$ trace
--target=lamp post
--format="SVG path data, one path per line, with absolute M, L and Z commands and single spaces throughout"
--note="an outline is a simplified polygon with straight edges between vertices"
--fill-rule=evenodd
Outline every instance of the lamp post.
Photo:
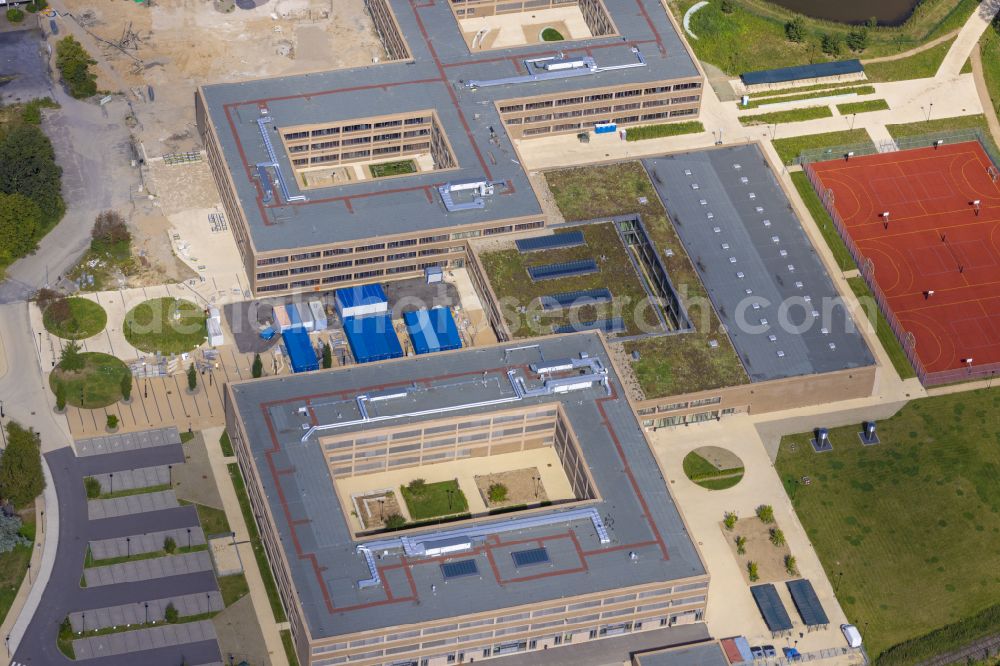
M 842 572 L 838 572 L 838 576 L 836 585 L 835 586 L 835 595 L 839 590 L 839 586 L 841 582 L 843 576 L 843 572 L 841 571 Z
M 172 486 L 172 464 L 168 464 L 168 474 L 169 484 L 171 488 Z
M 188 544 L 188 548 L 190 551 L 191 545 L 191 529 L 186 527 Z
M 126 537 L 127 549 L 127 557 L 131 557 L 130 546 L 130 537 Z
M 148 602 L 144 602 L 145 614 L 145 624 L 149 625 L 149 619 L 148 610 L 149 606 Z
M 114 494 L 113 483 L 114 474 L 112 471 L 109 475 L 110 483 L 109 481 L 110 487 L 110 494 Z

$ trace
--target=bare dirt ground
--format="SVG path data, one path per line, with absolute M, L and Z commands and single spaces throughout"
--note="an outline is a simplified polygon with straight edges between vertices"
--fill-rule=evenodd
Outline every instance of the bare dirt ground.
M 748 518 L 741 518 L 732 531 L 727 531 L 721 521 L 719 525 L 729 544 L 731 552 L 739 564 L 745 583 L 750 584 L 747 566 L 750 561 L 757 562 L 759 579 L 753 582 L 754 585 L 789 580 L 796 577 L 788 574 L 785 567 L 785 557 L 791 553 L 787 543 L 779 547 L 770 542 L 770 529 L 780 527 L 776 525 L 767 525 L 755 516 Z M 738 535 L 746 538 L 745 554 L 739 556 L 735 540 Z
M 383 528 L 385 519 L 395 514 L 405 515 L 401 508 L 394 491 L 390 491 L 383 494 L 371 495 L 366 495 L 357 499 L 357 505 L 361 513 L 360 517 L 365 529 Z
M 537 466 L 485 475 L 477 475 L 474 480 L 485 505 L 491 509 L 508 506 L 537 503 L 547 501 L 548 497 L 541 481 Z M 489 498 L 489 487 L 495 483 L 503 484 L 508 489 L 506 500 L 499 502 L 491 502 Z

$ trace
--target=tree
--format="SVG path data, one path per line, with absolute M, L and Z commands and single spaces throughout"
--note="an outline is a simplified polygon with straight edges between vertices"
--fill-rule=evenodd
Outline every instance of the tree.
M 106 425 L 108 430 L 112 431 L 117 429 L 119 420 L 117 415 L 113 414 L 108 414 L 106 418 Z
M 131 234 L 124 219 L 117 211 L 107 210 L 98 214 L 91 232 L 92 244 L 112 245 L 123 242 L 127 243 L 131 241 Z
M 508 495 L 508 490 L 507 486 L 501 483 L 492 483 L 488 489 L 488 497 L 490 502 L 495 504 L 505 501 Z
M 393 530 L 402 528 L 406 523 L 405 517 L 397 513 L 394 513 L 386 517 L 385 522 L 385 527 L 388 529 Z
M 45 287 L 43 287 L 36 292 L 35 297 L 36 303 L 40 310 L 45 311 L 52 302 L 63 298 L 62 294 L 52 289 Z
M 133 379 L 131 373 L 125 373 L 121 379 L 121 385 L 120 385 L 123 401 L 128 402 L 131 398 Z
M 263 367 L 261 357 L 259 353 L 256 353 L 253 361 L 251 370 L 253 378 L 260 378 L 263 373 Z
M 25 429 L 17 422 L 11 421 L 7 424 L 8 444 L 0 456 L 0 497 L 6 498 L 16 506 L 27 506 L 45 489 L 45 481 L 42 469 L 39 436 L 33 429 Z
M 727 530 L 732 531 L 734 528 L 738 520 L 738 517 L 735 511 L 731 512 L 726 512 L 724 515 L 724 524 Z
M 848 47 L 855 52 L 860 52 L 866 50 L 868 43 L 868 33 L 866 28 L 862 27 L 859 27 L 849 32 L 845 40 Z
M 16 24 L 22 22 L 24 18 L 24 12 L 19 9 L 15 7 L 13 7 L 6 10 L 6 17 L 10 23 Z
M 777 547 L 782 547 L 785 543 L 785 537 L 782 530 L 778 528 L 772 528 L 770 531 L 770 542 Z
M 188 389 L 192 392 L 196 390 L 198 381 L 198 376 L 196 368 L 193 362 L 189 367 L 187 374 Z
M 732 2 L 729 0 L 722 0 L 721 5 L 721 11 L 727 14 L 731 14 L 735 11 Z
M 750 582 L 756 582 L 759 578 L 759 574 L 758 565 L 755 561 L 750 561 L 747 565 L 747 569 Z
M 177 547 L 174 538 L 170 536 L 165 536 L 163 544 L 163 549 L 165 553 L 171 554 L 175 552 Z
M 88 499 L 94 499 L 99 497 L 102 493 L 101 484 L 95 477 L 89 476 L 84 478 L 84 485 Z
M 797 575 L 798 572 L 796 558 L 792 555 L 785 555 L 784 561 L 786 572 L 790 575 Z
M 746 538 L 742 536 L 736 536 L 735 541 L 737 548 L 737 554 L 741 555 L 745 554 L 746 550 Z
M 839 37 L 835 35 L 823 34 L 821 38 L 821 48 L 824 53 L 831 56 L 836 56 L 840 54 L 840 46 Z
M 771 505 L 762 504 L 757 507 L 755 512 L 758 518 L 765 524 L 771 524 L 775 522 L 773 508 Z
M 61 193 L 61 169 L 56 162 L 52 144 L 38 126 L 25 124 L 11 128 L 0 140 L 0 192 L 7 194 L 20 194 L 32 200 L 41 212 L 40 225 L 43 229 L 48 229 L 60 219 L 66 210 Z
M 179 618 L 179 614 L 177 610 L 171 601 L 164 610 L 164 618 L 167 623 L 176 623 Z
M 804 41 L 805 37 L 805 25 L 802 17 L 796 16 L 794 19 L 788 22 L 784 26 L 786 37 L 789 41 L 800 43 Z
M 56 407 L 57 411 L 62 412 L 66 409 L 66 393 L 67 391 L 65 382 L 57 382 L 55 391 L 56 401 Z
M 322 369 L 328 369 L 332 367 L 332 350 L 329 344 L 323 343 L 321 348 L 322 360 Z
M 24 195 L 17 193 L 11 194 L 0 194 L 0 259 L 5 263 L 9 263 L 34 251 L 37 246 L 36 240 L 41 222 L 41 211 L 36 203 Z
M 16 516 L 7 516 L 0 514 L 0 553 L 7 553 L 13 550 L 19 545 L 30 545 L 30 541 L 20 534 L 22 523 L 21 519 Z
M 83 47 L 73 36 L 67 36 L 57 42 L 56 55 L 57 53 L 56 64 L 67 87 L 70 95 L 79 100 L 97 94 L 96 76 L 90 69 L 91 65 L 96 64 Z
M 423 493 L 426 487 L 426 483 L 424 479 L 420 478 L 415 478 L 408 483 L 408 488 L 411 492 L 415 494 L 419 494 Z
M 85 360 L 80 350 L 80 346 L 74 341 L 69 341 L 63 348 L 60 354 L 60 359 L 59 366 L 62 370 L 72 372 L 77 372 L 83 369 L 85 365 Z

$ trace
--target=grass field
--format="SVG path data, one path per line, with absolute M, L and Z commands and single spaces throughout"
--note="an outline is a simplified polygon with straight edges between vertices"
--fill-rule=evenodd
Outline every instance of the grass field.
M 834 113 L 826 106 L 814 106 L 796 109 L 744 116 L 739 117 L 740 123 L 745 126 L 751 126 L 778 123 L 790 123 L 832 117 Z
M 1000 115 L 1000 24 L 994 21 L 991 27 L 987 29 L 980 41 L 981 57 L 984 78 L 995 112 Z
M 244 574 L 235 574 L 227 576 L 216 577 L 225 607 L 228 607 L 250 592 L 248 583 Z
M 68 318 L 58 321 L 53 314 L 55 309 L 50 305 L 43 314 L 43 324 L 47 331 L 60 338 L 75 340 L 89 338 L 99 333 L 105 328 L 107 321 L 107 315 L 104 309 L 99 304 L 84 298 L 75 297 L 65 299 L 69 314 Z
M 419 492 L 406 486 L 401 486 L 401 492 L 411 517 L 414 521 L 418 521 L 437 517 L 466 512 L 468 508 L 468 503 L 456 480 L 425 484 Z
M 656 138 L 675 136 L 693 133 L 699 133 L 705 131 L 704 125 L 699 121 L 688 121 L 690 122 L 667 123 L 634 127 L 627 130 L 626 137 L 626 141 L 637 141 Z
M 160 352 L 166 354 L 187 352 L 201 344 L 206 338 L 206 316 L 200 307 L 189 301 L 171 298 L 160 298 L 146 301 L 135 307 L 126 314 L 122 330 L 128 342 L 138 349 L 151 353 Z
M 793 504 L 831 580 L 843 572 L 838 595 L 850 621 L 860 626 L 870 622 L 865 640 L 873 657 L 894 645 L 971 616 L 996 603 L 1000 595 L 1000 499 L 1000 393 L 982 390 L 912 401 L 895 416 L 877 424 L 881 445 L 862 447 L 857 436 L 861 424 L 830 430 L 833 452 L 814 454 L 808 442 L 811 432 L 784 437 L 775 464 L 793 499 Z M 804 475 L 812 478 L 809 486 L 796 482 Z
M 194 504 L 198 513 L 199 521 L 206 536 L 229 533 L 231 529 L 224 510 L 219 509 L 200 504 Z M 179 501 L 183 505 L 192 503 L 184 501 Z
M 9 552 L 0 554 L 0 624 L 4 621 L 12 605 L 18 589 L 27 572 L 27 568 L 32 552 L 33 544 L 18 546 Z M 19 513 L 23 521 L 21 531 L 22 535 L 33 539 L 35 531 L 35 515 L 34 504 L 23 508 Z
M 799 171 L 790 174 L 792 181 L 816 223 L 823 237 L 833 254 L 838 267 L 843 271 L 853 270 L 857 267 L 848 249 L 815 191 L 804 172 Z
M 801 152 L 850 145 L 865 144 L 874 152 L 875 147 L 867 131 L 863 129 L 855 129 L 774 140 L 773 144 L 784 164 L 788 165 L 793 164 Z M 830 159 L 842 156 L 831 153 Z
M 373 178 L 378 178 L 408 174 L 417 172 L 416 163 L 412 160 L 401 160 L 396 161 L 370 165 L 369 169 Z
M 80 354 L 84 361 L 84 368 L 77 372 L 64 371 L 58 365 L 48 379 L 53 393 L 57 393 L 59 384 L 64 385 L 67 404 L 88 409 L 96 409 L 113 404 L 122 398 L 121 389 L 122 378 L 130 374 L 129 368 L 116 357 L 97 352 L 84 352 Z
M 673 252 L 672 256 L 661 253 L 660 257 L 697 330 L 688 334 L 644 339 L 624 344 L 626 353 L 638 352 L 640 360 L 631 362 L 644 395 L 648 398 L 746 383 L 748 379 L 727 335 L 720 332 L 720 323 L 705 290 L 668 217 L 645 170 L 639 162 L 624 162 L 617 164 L 550 171 L 545 174 L 546 181 L 564 218 L 570 221 L 639 213 L 655 247 L 661 251 L 669 247 Z M 718 347 L 710 348 L 709 340 L 717 340 Z M 615 183 L 615 187 L 607 187 L 606 183 Z
M 894 139 L 902 139 L 925 136 L 928 138 L 927 146 L 937 136 L 945 137 L 956 130 L 975 129 L 981 130 L 988 146 L 996 154 L 1000 154 L 1000 150 L 990 134 L 987 122 L 983 114 L 946 118 L 933 118 L 928 121 L 919 121 L 914 123 L 886 125 L 886 129 Z
M 874 86 L 845 84 L 830 86 L 820 84 L 820 85 L 772 91 L 765 94 L 752 94 L 749 103 L 745 106 L 737 102 L 737 108 L 741 110 L 748 110 L 768 105 L 840 95 L 860 95 L 873 94 L 875 90 Z
M 916 373 L 909 361 L 901 345 L 875 301 L 870 290 L 862 277 L 854 277 L 847 280 L 852 291 L 858 298 L 863 309 L 868 315 L 869 320 L 875 315 L 874 324 L 878 338 L 889 357 L 898 375 L 903 379 L 914 377 Z
M 691 29 L 699 38 L 688 40 L 699 59 L 717 66 L 730 75 L 751 71 L 858 57 L 869 58 L 899 53 L 913 48 L 961 27 L 978 5 L 978 0 L 924 0 L 905 24 L 895 28 L 882 27 L 868 31 L 868 47 L 860 54 L 852 53 L 844 43 L 851 26 L 804 17 L 805 39 L 802 43 L 792 43 L 786 38 L 784 26 L 796 14 L 764 0 L 729 0 L 734 10 L 730 15 L 721 11 L 721 3 L 714 2 L 697 11 L 691 19 Z M 823 54 L 820 43 L 823 33 L 837 37 L 841 45 L 839 55 Z M 697 0 L 670 0 L 669 5 L 679 23 L 685 13 Z
M 720 469 L 693 450 L 684 457 L 682 464 L 684 473 L 691 481 L 704 488 L 712 490 L 721 490 L 735 486 L 743 477 L 745 468 L 741 467 L 726 469 Z
M 849 115 L 857 113 L 863 113 L 890 109 L 888 102 L 883 99 L 870 100 L 850 103 L 840 104 L 836 106 L 839 113 L 843 115 Z
M 929 78 L 935 75 L 954 40 L 949 40 L 920 53 L 897 60 L 866 64 L 865 71 L 867 78 L 874 82 L 885 82 Z

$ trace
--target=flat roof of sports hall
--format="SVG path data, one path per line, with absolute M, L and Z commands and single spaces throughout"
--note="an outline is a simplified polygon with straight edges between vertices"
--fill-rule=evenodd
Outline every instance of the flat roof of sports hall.
M 217 134 L 257 251 L 271 251 L 541 214 L 541 209 L 492 101 L 700 75 L 695 65 L 658 0 L 603 0 L 620 34 L 552 45 L 542 44 L 470 54 L 448 2 L 424 3 L 390 0 L 390 5 L 414 59 L 343 70 L 203 86 L 201 93 Z M 272 128 L 321 123 L 435 108 L 459 168 L 299 191 L 278 133 Z M 464 81 L 500 79 L 526 73 L 524 59 L 560 56 L 571 58 L 593 56 L 599 70 L 589 74 L 469 89 Z M 484 209 L 447 212 L 434 187 L 444 182 L 485 178 L 509 183 L 509 191 L 487 198 Z M 265 109 L 274 122 L 266 126 L 291 196 L 305 195 L 306 201 L 264 203 L 252 166 L 269 159 L 257 121 Z M 646 65 L 619 69 L 612 67 L 639 63 L 635 47 Z
M 672 221 L 752 381 L 763 381 L 873 365 L 874 359 L 862 337 L 835 288 L 758 145 L 752 144 L 645 159 L 644 163 Z
M 230 385 L 248 441 L 312 636 L 322 638 L 389 626 L 418 623 L 627 587 L 704 575 L 704 567 L 596 332 L 549 337 L 525 346 L 497 346 L 437 354 L 348 368 Z M 471 525 L 473 549 L 452 555 L 456 560 L 475 560 L 478 574 L 444 578 L 440 558 L 403 557 L 398 548 L 377 559 L 379 584 L 358 585 L 373 577 L 338 501 L 317 433 L 302 441 L 310 425 L 336 423 L 342 426 L 324 432 L 339 434 L 445 418 L 463 419 L 505 409 L 559 403 L 574 430 L 601 500 L 584 505 L 552 506 L 549 511 L 484 517 L 441 526 L 423 539 L 443 538 Z M 535 396 L 542 383 L 529 364 L 550 365 L 586 354 L 607 370 L 607 383 Z M 550 561 L 543 571 L 516 569 L 511 552 L 535 546 L 542 539 Z M 359 410 L 357 396 L 367 395 L 366 410 Z M 522 397 L 515 387 L 519 378 L 524 380 Z M 481 534 L 496 534 L 486 544 Z M 581 381 L 577 369 L 569 382 Z M 380 554 L 386 546 L 371 544 Z

